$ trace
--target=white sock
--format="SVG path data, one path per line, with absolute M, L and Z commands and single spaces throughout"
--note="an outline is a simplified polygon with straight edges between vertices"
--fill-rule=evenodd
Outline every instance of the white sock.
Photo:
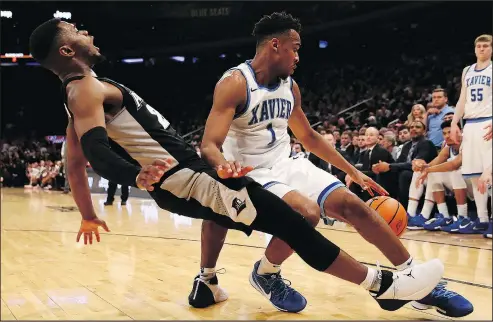
M 429 219 L 431 214 L 432 209 L 433 211 L 434 202 L 429 200 L 425 200 L 424 203 L 423 208 L 421 212 L 421 213 L 425 219 Z
M 486 223 L 489 221 L 487 208 L 488 197 L 488 193 L 482 194 L 480 193 L 477 188 L 477 183 L 478 182 L 474 181 L 472 182 L 473 188 L 473 192 L 477 209 L 477 211 L 478 217 L 481 223 Z
M 450 216 L 448 210 L 447 204 L 445 203 L 439 203 L 441 204 L 437 204 L 437 206 L 439 213 L 441 213 L 445 218 L 449 218 Z
M 259 266 L 257 270 L 257 273 L 261 275 L 267 274 L 271 274 L 278 273 L 280 270 L 280 265 L 270 263 L 266 256 L 264 255 L 261 260 Z
M 367 275 L 364 281 L 360 284 L 365 290 L 374 291 L 378 292 L 380 288 L 381 284 L 381 279 L 378 278 L 378 273 L 379 273 L 376 269 L 369 267 L 367 267 L 368 270 Z
M 396 268 L 399 272 L 400 271 L 404 270 L 415 265 L 415 262 L 412 256 L 410 258 L 403 263 L 399 265 L 396 266 Z
M 410 199 L 409 198 L 408 204 L 407 211 L 411 217 L 414 217 L 416 214 L 417 209 L 418 205 L 418 201 Z
M 211 279 L 216 275 L 216 271 L 215 268 L 201 268 L 200 276 L 203 280 L 207 281 Z
M 463 216 L 461 217 L 467 218 L 468 216 L 468 210 L 467 203 L 463 205 L 457 205 L 457 210 L 458 216 Z

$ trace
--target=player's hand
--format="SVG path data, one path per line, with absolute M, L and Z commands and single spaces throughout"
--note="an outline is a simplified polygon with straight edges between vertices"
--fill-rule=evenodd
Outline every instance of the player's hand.
M 245 176 L 248 173 L 254 169 L 252 166 L 244 166 L 246 167 L 241 166 L 240 162 L 236 161 L 226 161 L 225 163 L 217 166 L 216 170 L 220 178 L 224 179 L 231 178 L 237 178 Z
M 373 197 L 374 195 L 373 190 L 379 194 L 382 195 L 388 195 L 388 192 L 382 187 L 378 184 L 372 179 L 360 171 L 356 170 L 355 174 L 350 175 L 350 179 L 347 183 L 348 186 L 353 182 L 361 186 L 362 189 L 366 191 Z
M 417 181 L 416 182 L 415 186 L 417 187 L 415 188 L 419 188 L 420 185 L 424 184 L 424 182 L 427 178 L 429 171 L 428 173 L 428 168 L 424 168 L 421 172 L 421 174 Z
M 452 124 L 451 129 L 450 135 L 452 140 L 457 144 L 459 144 L 459 139 L 460 139 L 462 135 L 460 130 L 457 124 Z
M 416 159 L 412 161 L 412 170 L 415 172 L 419 172 L 423 171 L 423 170 L 427 164 L 426 161 L 425 161 L 421 159 Z
M 139 174 L 136 179 L 136 183 L 139 189 L 144 190 L 151 191 L 155 190 L 154 189 L 153 185 L 161 180 L 161 178 L 167 170 L 168 171 L 171 167 L 172 161 L 168 159 L 164 160 L 158 160 L 160 159 L 154 161 L 151 165 L 145 165 L 141 170 Z
M 76 240 L 78 243 L 83 233 L 84 237 L 84 244 L 87 245 L 88 241 L 91 245 L 93 241 L 93 232 L 96 237 L 97 242 L 100 242 L 99 227 L 102 227 L 106 232 L 110 232 L 110 231 L 105 221 L 100 219 L 96 217 L 96 218 L 88 220 L 82 219 L 81 224 Z
M 481 194 L 485 194 L 488 188 L 488 186 L 491 186 L 492 182 L 492 172 L 490 171 L 485 171 L 480 177 L 478 180 L 478 189 Z
M 490 125 L 485 126 L 483 129 L 487 130 L 486 134 L 482 137 L 487 141 L 488 141 L 492 139 L 492 124 L 488 124 Z

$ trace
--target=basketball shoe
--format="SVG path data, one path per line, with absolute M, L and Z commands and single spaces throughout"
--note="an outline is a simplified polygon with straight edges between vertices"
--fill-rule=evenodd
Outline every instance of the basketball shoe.
M 380 285 L 378 291 L 370 291 L 370 295 L 374 298 L 382 309 L 389 311 L 394 311 L 400 308 L 409 302 L 424 298 L 428 294 L 437 286 L 443 276 L 444 268 L 443 263 L 438 259 L 434 259 L 421 264 L 417 264 L 404 270 L 391 272 L 387 270 L 380 270 L 379 266 L 377 263 L 378 275 L 378 282 Z
M 274 307 L 281 311 L 295 313 L 302 311 L 307 306 L 307 300 L 302 295 L 287 284 L 288 281 L 282 278 L 280 272 L 272 274 L 261 275 L 257 273 L 260 262 L 260 260 L 254 264 L 254 268 L 249 279 L 251 284 L 258 292 L 269 300 Z
M 424 229 L 423 226 L 426 222 L 429 219 L 423 218 L 425 217 L 421 214 L 419 214 L 413 217 L 410 217 L 410 219 L 408 222 L 408 224 L 407 229 L 412 230 L 420 230 Z
M 487 230 L 484 232 L 483 237 L 487 238 L 492 239 L 493 229 L 493 223 L 491 219 L 489 222 L 489 224 Z
M 473 221 L 471 220 L 462 222 L 459 228 L 458 233 L 463 234 L 483 234 L 488 228 L 488 222 L 484 222 L 484 223 L 480 222 L 479 218 L 475 218 L 477 219 Z
M 430 231 L 437 231 L 441 229 L 441 227 L 447 226 L 452 224 L 453 223 L 453 219 L 449 217 L 450 218 L 446 218 L 440 213 L 436 213 L 434 217 L 426 222 L 423 226 L 424 229 Z
M 453 221 L 453 223 L 449 225 L 440 227 L 440 230 L 445 232 L 452 233 L 458 233 L 459 228 L 463 221 L 467 219 L 469 218 L 467 218 L 462 216 L 458 216 L 456 219 L 454 216 Z
M 459 294 L 455 292 L 446 289 L 447 281 L 441 281 L 433 290 L 433 291 L 421 300 L 412 302 L 411 306 L 419 310 L 423 310 L 435 308 L 437 312 L 450 317 L 463 317 L 468 315 L 473 312 L 474 308 L 471 302 Z
M 204 275 L 200 274 L 195 277 L 191 293 L 189 295 L 188 300 L 190 305 L 195 308 L 205 308 L 214 304 L 224 301 L 228 299 L 228 294 L 218 284 L 218 279 L 215 273 L 212 278 L 206 278 Z

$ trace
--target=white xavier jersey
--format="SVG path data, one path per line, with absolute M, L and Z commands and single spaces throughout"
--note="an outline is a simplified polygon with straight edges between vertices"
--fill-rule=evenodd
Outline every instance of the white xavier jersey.
M 476 64 L 471 65 L 467 70 L 464 79 L 466 86 L 466 101 L 464 115 L 464 119 L 471 119 L 485 117 L 492 117 L 492 65 L 490 62 L 489 66 L 481 70 L 476 70 Z
M 270 168 L 280 160 L 289 157 L 291 150 L 288 130 L 288 121 L 294 106 L 294 96 L 292 91 L 293 81 L 290 76 L 285 80 L 281 80 L 278 86 L 270 89 L 257 84 L 253 71 L 248 61 L 224 73 L 223 78 L 228 76 L 235 70 L 241 71 L 247 82 L 247 104 L 237 112 L 222 147 L 225 158 L 230 161 L 235 160 L 246 166 L 252 166 L 256 168 Z

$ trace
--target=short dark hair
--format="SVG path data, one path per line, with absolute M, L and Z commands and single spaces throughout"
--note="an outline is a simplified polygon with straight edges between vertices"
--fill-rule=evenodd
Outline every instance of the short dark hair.
M 60 32 L 59 24 L 61 20 L 57 18 L 53 18 L 43 23 L 36 28 L 32 33 L 29 40 L 30 51 L 34 59 L 40 63 L 44 63 L 48 58 L 54 43 Z
M 301 25 L 298 19 L 293 17 L 292 15 L 285 12 L 275 12 L 270 15 L 266 15 L 261 18 L 255 25 L 252 34 L 257 40 L 257 46 L 267 38 L 270 36 L 286 32 L 292 29 L 299 33 L 300 33 L 301 29 Z
M 434 89 L 432 93 L 443 92 L 444 97 L 446 97 L 447 99 L 448 95 L 445 89 L 441 88 L 437 88 L 435 89 Z
M 405 125 L 403 125 L 399 127 L 398 132 L 398 133 L 404 130 L 408 130 L 409 132 L 409 127 Z
M 451 127 L 452 125 L 452 120 L 450 120 L 442 122 L 441 127 L 442 130 L 448 127 Z M 458 122 L 457 126 L 458 124 L 459 129 L 461 129 L 461 126 Z

